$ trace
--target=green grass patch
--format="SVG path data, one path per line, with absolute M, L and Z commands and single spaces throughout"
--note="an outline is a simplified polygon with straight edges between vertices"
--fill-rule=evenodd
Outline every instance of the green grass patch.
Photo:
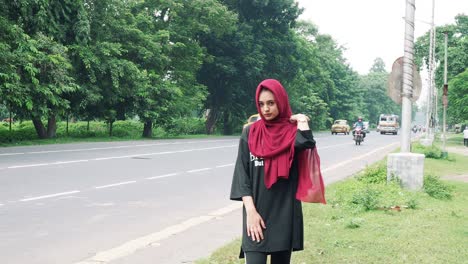
M 463 133 L 458 133 L 460 134 L 448 134 L 447 137 L 447 142 L 446 140 L 447 146 L 463 146 Z
M 38 139 L 33 123 L 31 121 L 15 122 L 12 126 L 12 132 L 9 131 L 9 124 L 4 122 L 0 124 L 0 147 L 11 146 L 38 145 L 67 143 L 82 142 L 99 142 L 116 141 L 139 140 L 148 140 L 142 137 L 143 127 L 143 123 L 133 120 L 126 120 L 124 121 L 117 121 L 113 123 L 112 137 L 109 136 L 109 128 L 108 124 L 102 121 L 90 121 L 89 124 L 85 121 L 71 122 L 68 125 L 68 133 L 66 122 L 62 121 L 57 122 L 56 137 L 51 139 Z M 193 138 L 220 137 L 220 135 L 209 135 L 204 134 L 204 120 L 197 118 L 181 118 L 174 120 L 174 125 L 167 128 L 157 126 L 153 127 L 153 134 L 152 139 L 170 139 Z
M 468 257 L 468 183 L 440 180 L 440 176 L 468 172 L 468 157 L 450 153 L 451 159 L 425 159 L 425 191 L 415 192 L 401 189 L 398 182 L 386 183 L 385 161 L 380 161 L 353 177 L 327 187 L 327 205 L 303 203 L 305 233 L 305 250 L 293 254 L 292 263 L 300 264 L 305 263 L 463 263 Z M 245 263 L 238 258 L 240 238 L 214 252 L 209 258 L 198 260 L 197 264 L 218 263 Z

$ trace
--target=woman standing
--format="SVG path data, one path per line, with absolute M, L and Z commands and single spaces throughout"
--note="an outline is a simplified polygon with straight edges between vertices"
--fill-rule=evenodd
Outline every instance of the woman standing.
M 302 114 L 292 115 L 287 93 L 278 80 L 266 79 L 259 84 L 256 91 L 256 107 L 262 119 L 245 128 L 240 140 L 231 190 L 230 200 L 242 200 L 244 205 L 243 210 L 243 234 L 240 258 L 245 256 L 247 264 L 266 263 L 267 255 L 271 255 L 271 264 L 286 264 L 290 262 L 292 251 L 303 250 L 303 219 L 301 201 L 305 197 L 311 194 L 312 186 L 310 179 L 311 169 L 311 151 L 307 151 L 315 148 L 315 141 L 308 124 L 308 117 Z M 325 202 L 323 190 L 323 183 L 320 178 L 320 193 L 313 202 Z

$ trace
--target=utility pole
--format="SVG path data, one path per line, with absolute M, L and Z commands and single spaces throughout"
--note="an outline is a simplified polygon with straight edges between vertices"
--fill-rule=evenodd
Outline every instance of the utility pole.
M 442 138 L 443 142 L 442 147 L 442 154 L 444 157 L 447 156 L 446 145 L 446 114 L 448 102 L 448 92 L 447 73 L 447 69 L 448 61 L 447 57 L 448 36 L 448 32 L 444 32 L 445 38 L 445 43 L 444 68 L 444 76 L 443 97 L 443 133 Z
M 415 5 L 413 0 L 412 3 L 407 3 L 407 7 L 405 19 L 404 55 L 403 60 L 403 74 L 402 97 L 402 116 L 401 123 L 402 121 L 401 132 L 402 136 L 401 147 L 401 152 L 410 152 L 411 122 L 412 100 L 411 102 L 413 91 L 413 82 L 414 38 L 414 13 Z M 407 8 L 409 4 L 410 8 Z
M 414 28 L 415 0 L 406 0 L 405 28 L 404 45 L 403 70 L 402 101 L 402 131 L 401 152 L 389 154 L 387 160 L 387 179 L 388 181 L 395 177 L 399 179 L 403 187 L 408 189 L 417 190 L 421 189 L 423 184 L 424 158 L 424 154 L 410 153 L 410 140 L 411 110 L 412 104 L 411 100 L 413 95 L 413 80 Z
M 421 140 L 421 144 L 427 146 L 431 146 L 434 138 L 433 131 L 435 123 L 435 117 L 436 113 L 434 113 L 434 100 L 435 98 L 434 93 L 435 73 L 434 75 L 435 57 L 435 33 L 434 18 L 435 4 L 435 0 L 432 0 L 432 16 L 430 25 L 431 25 L 429 41 L 428 80 L 428 85 L 426 115 L 426 125 L 425 138 Z

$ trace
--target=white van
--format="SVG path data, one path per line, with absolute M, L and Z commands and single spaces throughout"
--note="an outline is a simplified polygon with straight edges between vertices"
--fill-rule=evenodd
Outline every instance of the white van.
M 379 122 L 377 127 L 377 131 L 381 134 L 391 133 L 392 134 L 397 135 L 399 128 L 399 117 L 398 115 L 390 114 L 381 114 L 379 118 Z

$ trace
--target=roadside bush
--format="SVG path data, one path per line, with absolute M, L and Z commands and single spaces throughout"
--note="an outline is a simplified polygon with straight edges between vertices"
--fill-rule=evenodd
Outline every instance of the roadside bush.
M 115 121 L 113 125 L 113 136 L 118 137 L 129 137 L 133 138 L 137 137 L 141 137 L 143 130 L 143 123 L 142 123 L 138 121 L 128 120 L 122 121 L 118 120 L 120 121 Z
M 169 134 L 176 135 L 200 134 L 205 134 L 205 119 L 201 118 L 191 117 L 182 117 L 180 118 L 173 118 L 171 124 L 168 128 L 167 130 Z
M 439 177 L 432 175 L 428 174 L 430 175 L 425 176 L 423 185 L 424 191 L 425 192 L 430 196 L 437 199 L 444 200 L 450 200 L 452 197 L 453 188 L 452 187 L 445 184 L 441 181 Z
M 68 136 L 74 138 L 102 137 L 107 137 L 108 133 L 105 122 L 94 121 L 90 121 L 89 126 L 89 130 L 87 130 L 87 125 L 88 127 L 87 121 L 80 121 L 76 122 L 69 122 L 69 129 Z M 57 124 L 57 137 L 67 137 L 66 130 L 66 122 L 61 122 Z
M 386 183 L 387 179 L 387 169 L 385 163 L 379 163 L 379 164 L 372 166 L 368 167 L 356 177 L 357 180 L 366 183 L 374 184 L 379 183 Z
M 433 145 L 427 147 L 420 144 L 414 144 L 413 147 L 413 152 L 424 154 L 426 158 L 438 159 L 442 159 L 445 157 L 444 156 L 441 149 Z
M 369 186 L 368 185 L 363 191 L 355 193 L 353 196 L 351 201 L 352 203 L 362 207 L 363 209 L 367 211 L 377 209 L 379 204 L 379 200 L 380 192 L 377 190 Z
M 12 130 L 10 134 L 9 130 L 9 126 L 0 126 L 0 142 L 4 142 L 15 141 L 20 141 L 24 140 L 37 139 L 38 137 L 33 124 L 32 121 L 26 121 L 22 122 L 19 122 L 21 123 L 16 122 L 12 124 Z

